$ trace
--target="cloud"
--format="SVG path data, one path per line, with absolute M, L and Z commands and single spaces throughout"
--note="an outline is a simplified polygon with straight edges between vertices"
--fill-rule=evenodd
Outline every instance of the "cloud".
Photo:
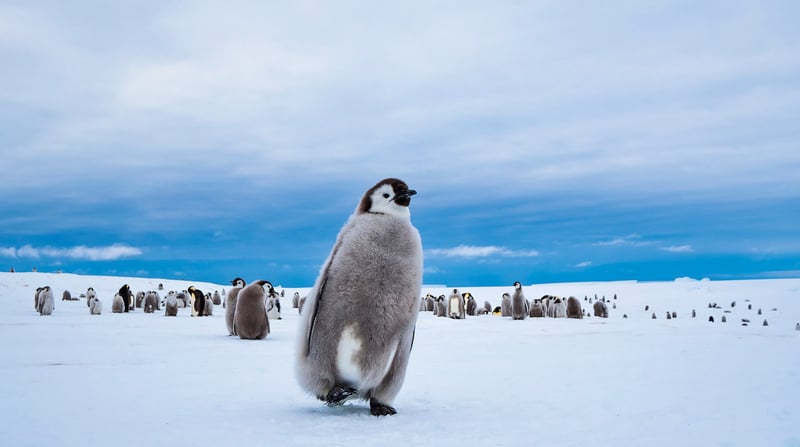
M 628 246 L 639 247 L 646 246 L 654 244 L 654 242 L 641 240 L 642 236 L 638 234 L 630 234 L 630 235 L 619 237 L 612 239 L 604 241 L 597 242 L 592 244 L 594 246 Z
M 576 268 L 583 268 L 588 267 L 592 265 L 592 262 L 590 261 L 584 261 L 575 265 Z
M 113 245 L 101 247 L 90 247 L 83 245 L 67 248 L 56 248 L 47 246 L 41 248 L 37 248 L 30 245 L 25 245 L 19 248 L 9 247 L 0 249 L 0 255 L 8 257 L 19 258 L 29 258 L 38 259 L 42 257 L 57 258 L 65 258 L 94 261 L 103 261 L 116 260 L 121 258 L 137 256 L 143 254 L 141 249 L 123 244 L 113 244 Z
M 495 256 L 510 257 L 534 257 L 539 256 L 538 250 L 512 250 L 502 246 L 475 246 L 462 244 L 451 248 L 431 249 L 426 252 L 432 256 L 471 258 Z
M 661 250 L 673 253 L 689 253 L 694 252 L 694 250 L 691 245 L 682 245 L 678 246 L 668 246 L 659 248 L 661 249 Z

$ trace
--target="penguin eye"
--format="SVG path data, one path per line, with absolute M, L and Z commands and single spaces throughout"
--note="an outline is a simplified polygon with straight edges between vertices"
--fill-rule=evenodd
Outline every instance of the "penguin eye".
M 391 196 L 387 193 L 383 193 L 383 197 L 385 198 L 389 198 Z

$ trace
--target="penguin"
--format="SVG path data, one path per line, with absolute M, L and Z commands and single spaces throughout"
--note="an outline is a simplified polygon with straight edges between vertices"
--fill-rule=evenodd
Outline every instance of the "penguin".
M 573 296 L 571 296 L 567 299 L 566 306 L 566 318 L 583 319 L 583 310 L 579 300 Z M 596 301 L 595 304 L 599 303 L 605 306 L 605 301 Z
M 187 307 L 187 297 L 185 291 L 181 292 L 176 293 L 176 298 L 178 302 L 178 307 L 183 308 Z
M 299 292 L 294 292 L 292 300 L 292 307 L 296 309 L 299 308 L 299 303 L 300 297 Z
M 447 300 L 447 316 L 452 319 L 465 319 L 465 309 L 463 297 L 459 293 L 457 289 L 454 289 L 453 292 Z
M 554 305 L 554 318 L 566 318 L 566 302 L 559 297 L 556 297 L 553 303 Z
M 369 401 L 371 415 L 380 416 L 397 414 L 392 404 L 403 384 L 413 342 L 417 318 L 416 301 L 421 292 L 423 259 L 422 244 L 418 230 L 411 223 L 409 207 L 414 191 L 400 179 L 388 178 L 377 183 L 364 194 L 356 209 L 337 236 L 336 241 L 308 297 L 308 311 L 301 316 L 296 372 L 301 387 L 329 405 L 340 405 L 349 398 L 356 397 Z
M 144 291 L 140 291 L 136 293 L 135 302 L 135 307 L 138 308 L 142 308 L 144 303 L 145 297 L 145 293 Z
M 167 296 L 165 302 L 165 316 L 177 316 L 178 308 L 178 303 L 177 294 L 174 292 L 170 292 Z
M 261 280 L 257 280 L 239 291 L 236 302 L 236 308 L 234 316 L 234 332 L 242 339 L 260 340 L 266 337 L 270 331 L 269 323 L 265 306 L 265 299 L 266 293 L 264 287 L 269 281 Z
M 541 299 L 535 299 L 530 309 L 529 316 L 533 318 L 541 318 L 545 316 L 545 313 L 543 308 Z
M 436 299 L 432 294 L 428 293 L 425 300 L 426 302 L 426 311 L 433 312 L 435 311 L 436 305 Z
M 102 302 L 95 296 L 91 298 L 91 302 L 89 307 L 90 311 L 90 315 L 100 315 L 102 311 Z
M 133 295 L 128 284 L 125 284 L 119 289 L 118 294 L 123 300 L 123 311 L 128 312 L 132 307 Z M 113 303 L 112 306 L 113 309 Z
M 264 287 L 266 291 L 267 296 L 265 305 L 266 305 L 267 312 L 268 318 L 274 320 L 278 320 L 282 319 L 280 311 L 280 303 L 279 296 L 273 287 L 271 283 L 267 282 Z
M 466 301 L 466 314 L 472 316 L 476 315 L 477 303 L 475 299 L 470 292 L 466 292 L 466 293 L 462 295 Z
M 445 303 L 445 299 L 443 294 L 437 298 L 436 303 L 435 317 L 446 317 L 447 315 L 447 307 Z
M 42 287 L 38 287 L 35 291 L 34 302 L 34 309 L 35 309 L 37 313 L 41 313 L 40 300 L 40 294 L 43 288 Z
M 85 293 L 87 307 L 90 307 L 92 298 L 96 297 L 96 293 L 93 288 L 94 287 L 89 287 L 87 290 L 86 295 Z
M 124 300 L 123 298 L 120 294 L 116 293 L 112 301 L 112 313 L 123 313 L 124 311 Z
M 298 313 L 299 315 L 302 314 L 302 310 L 306 301 L 307 297 L 305 296 L 301 298 L 298 305 Z
M 220 292 L 215 290 L 212 297 L 212 301 L 213 305 L 220 305 L 222 304 Z
M 226 325 L 229 336 L 237 335 L 234 325 L 234 319 L 238 294 L 247 283 L 241 278 L 237 277 L 230 281 L 233 287 L 226 297 L 226 314 L 225 312 Z
M 797 331 L 800 331 L 800 323 L 797 323 L 795 327 L 796 332 Z
M 203 316 L 213 316 L 214 302 L 213 294 L 207 293 L 206 296 L 204 311 L 203 312 Z
M 418 311 L 420 312 L 424 312 L 426 309 L 426 305 L 425 298 L 423 297 L 421 297 L 418 304 Z
M 696 311 L 694 308 L 692 311 L 692 318 L 695 318 L 696 316 Z
M 50 286 L 44 286 L 39 294 L 39 298 L 40 316 L 47 316 L 52 315 L 54 308 L 54 297 Z
M 188 292 L 190 299 L 192 311 L 192 316 L 204 316 L 205 301 L 205 297 L 204 293 L 200 290 L 195 288 L 193 285 L 188 288 Z
M 149 292 L 144 296 L 144 301 L 142 306 L 145 313 L 152 313 L 156 310 L 157 300 L 156 296 L 154 292 Z
M 596 301 L 593 305 L 593 309 L 595 317 L 608 318 L 608 310 L 607 306 L 604 302 L 598 301 Z
M 512 308 L 510 296 L 507 292 L 502 295 L 501 308 L 501 317 L 512 317 Z
M 64 290 L 62 294 L 62 301 L 71 301 L 72 299 L 71 292 L 70 294 L 69 290 Z
M 484 308 L 487 314 L 493 313 L 492 312 L 492 307 L 490 302 L 489 301 L 485 301 L 484 304 L 483 308 Z
M 511 300 L 511 314 L 513 320 L 523 320 L 527 318 L 529 310 L 522 288 L 521 283 L 517 281 L 513 283 L 514 291 Z

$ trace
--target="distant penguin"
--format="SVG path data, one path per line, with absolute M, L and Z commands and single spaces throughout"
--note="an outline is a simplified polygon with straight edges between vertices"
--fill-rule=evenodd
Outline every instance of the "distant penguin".
M 234 319 L 238 294 L 246 284 L 242 278 L 238 277 L 230 281 L 233 287 L 226 297 L 226 310 L 225 314 L 226 324 L 229 336 L 237 335 L 234 325 Z
M 54 308 L 54 298 L 53 293 L 49 285 L 42 288 L 42 289 L 39 295 L 40 315 L 45 316 L 52 315 Z
M 555 310 L 555 318 L 566 318 L 566 300 L 559 297 L 556 297 L 553 303 Z
M 440 317 L 446 317 L 447 315 L 447 304 L 446 306 L 444 295 L 438 297 L 435 303 L 436 308 L 435 309 L 435 316 Z
M 696 311 L 694 308 L 692 311 L 692 318 L 696 318 Z
M 90 309 L 90 315 L 100 315 L 102 311 L 102 302 L 95 296 L 96 297 L 92 297 L 89 309 Z
M 513 320 L 523 320 L 527 318 L 529 310 L 527 302 L 523 292 L 521 282 L 514 282 L 513 286 L 514 288 L 513 294 L 511 300 L 511 315 Z
M 177 316 L 179 303 L 178 305 L 177 293 L 171 291 L 167 296 L 165 302 L 165 316 Z
M 42 287 L 38 287 L 35 291 L 34 300 L 34 309 L 35 309 L 37 313 L 41 313 L 40 299 L 40 295 L 43 288 Z
M 545 316 L 545 312 L 542 303 L 541 299 L 535 299 L 530 309 L 529 316 L 533 318 L 541 318 Z
M 709 316 L 709 317 L 708 321 L 712 323 L 714 322 L 714 318 L 713 316 Z M 723 317 L 724 319 L 724 316 Z
M 476 315 L 477 307 L 477 303 L 475 299 L 470 292 L 467 292 L 461 296 L 465 299 L 466 305 L 466 314 L 472 316 Z
M 418 304 L 418 311 L 420 312 L 424 312 L 426 309 L 426 302 L 424 297 L 421 297 Z
M 764 319 L 762 325 L 763 326 L 768 326 L 768 323 L 766 319 Z
M 457 289 L 454 289 L 452 294 L 448 297 L 447 302 L 447 316 L 452 319 L 465 319 L 465 309 L 463 297 L 459 293 Z
M 512 310 L 511 297 L 507 292 L 502 295 L 501 306 L 501 317 L 512 317 Z
M 668 319 L 668 320 L 672 318 L 671 315 L 671 314 L 668 310 L 666 314 L 666 319 Z
M 178 302 L 178 306 L 179 308 L 183 308 L 187 307 L 187 297 L 185 292 L 179 292 L 176 294 L 176 298 Z
M 796 332 L 797 331 L 800 331 L 800 323 L 797 323 L 795 327 Z
M 64 290 L 62 294 L 62 301 L 70 301 L 73 299 L 69 290 Z
M 582 319 L 583 315 L 582 307 L 580 301 L 576 298 L 574 296 L 570 296 L 567 300 L 566 307 L 566 314 L 567 318 Z M 595 304 L 599 303 L 605 305 L 605 301 L 600 301 L 595 303 Z
M 307 298 L 308 297 L 304 296 L 300 298 L 298 309 L 298 314 L 302 314 L 302 311 Z
M 145 313 L 154 313 L 156 309 L 157 304 L 157 300 L 156 296 L 154 292 L 148 292 L 145 296 L 142 306 Z
M 593 304 L 593 311 L 595 316 L 598 317 L 604 318 L 608 318 L 608 309 L 606 303 L 605 303 L 601 301 L 598 301 Z
M 270 328 L 265 305 L 266 292 L 263 286 L 269 282 L 262 280 L 258 280 L 241 289 L 238 294 L 236 302 L 236 309 L 234 317 L 234 332 L 242 339 L 248 339 L 259 340 L 264 338 L 270 333 Z
M 132 307 L 133 301 L 133 294 L 128 284 L 125 284 L 119 289 L 118 294 L 123 300 L 123 312 L 129 312 Z M 113 309 L 113 303 L 112 306 Z
M 278 320 L 282 319 L 280 311 L 280 302 L 277 296 L 267 297 L 266 302 L 266 306 L 268 318 L 272 320 Z
M 124 311 L 124 299 L 121 295 L 117 293 L 114 297 L 112 301 L 112 313 L 123 313 Z
M 92 287 L 89 287 L 85 295 L 86 297 L 86 301 L 87 307 L 90 307 L 91 301 L 92 298 L 96 297 L 96 293 Z
M 190 296 L 190 300 L 192 305 L 192 316 L 204 316 L 205 306 L 205 301 L 206 301 L 204 293 L 200 290 L 195 288 L 194 286 L 190 286 L 187 290 Z
M 652 319 L 657 319 L 656 314 L 657 313 L 653 312 L 651 318 Z
M 206 295 L 205 305 L 204 307 L 203 316 L 211 316 L 213 315 L 214 305 L 213 296 L 209 293 L 207 294 Z
M 215 305 L 222 305 L 221 296 L 219 292 L 220 291 L 215 290 L 212 297 L 212 304 Z
M 299 304 L 300 296 L 299 292 L 294 292 L 292 299 L 292 307 L 296 309 L 299 308 Z
M 490 302 L 489 301 L 485 301 L 483 307 L 485 310 L 487 314 L 493 313 L 492 312 L 492 307 Z
M 426 302 L 426 311 L 434 312 L 436 308 L 436 299 L 432 294 L 428 293 L 425 300 Z
M 140 291 L 136 293 L 135 300 L 135 307 L 138 308 L 142 308 L 144 305 L 145 295 L 146 295 L 144 291 Z
M 726 316 L 724 314 L 721 318 L 721 322 L 723 323 L 727 322 Z
M 418 314 L 415 305 L 421 290 L 423 261 L 421 238 L 410 219 L 409 205 L 415 192 L 399 179 L 386 179 L 379 182 L 365 193 L 354 213 L 339 233 L 335 244 L 308 298 L 309 311 L 304 313 L 301 319 L 297 376 L 302 388 L 330 405 L 339 405 L 352 396 L 369 400 L 371 414 L 377 416 L 396 414 L 392 404 L 404 381 Z

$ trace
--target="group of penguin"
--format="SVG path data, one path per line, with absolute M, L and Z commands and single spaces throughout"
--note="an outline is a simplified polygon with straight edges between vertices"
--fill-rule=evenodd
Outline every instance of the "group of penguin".
M 561 297 L 550 295 L 545 295 L 531 302 L 525 298 L 520 282 L 515 282 L 513 294 L 503 293 L 501 300 L 501 305 L 493 308 L 489 301 L 484 301 L 483 306 L 479 308 L 475 297 L 469 292 L 461 293 L 455 288 L 448 298 L 441 294 L 438 298 L 430 294 L 420 299 L 418 307 L 419 312 L 433 312 L 436 317 L 448 317 L 452 319 L 463 319 L 467 316 L 474 316 L 491 314 L 506 317 L 510 317 L 514 320 L 523 320 L 529 317 L 534 318 L 550 317 L 555 318 L 573 318 L 580 319 L 593 316 L 585 310 L 578 299 L 572 296 L 565 299 Z M 608 308 L 605 297 L 599 299 L 595 296 L 594 304 L 588 296 L 583 299 L 593 305 L 593 309 L 595 317 L 608 318 Z M 612 304 L 615 309 L 617 304 Z M 614 300 L 618 299 L 615 294 Z
M 237 336 L 241 339 L 259 340 L 265 338 L 270 332 L 269 319 L 277 320 L 281 318 L 281 311 L 280 296 L 283 292 L 279 294 L 268 280 L 257 280 L 248 285 L 244 279 L 238 277 L 230 281 L 233 287 L 227 294 L 224 304 L 226 311 L 225 318 L 227 331 L 229 336 Z

